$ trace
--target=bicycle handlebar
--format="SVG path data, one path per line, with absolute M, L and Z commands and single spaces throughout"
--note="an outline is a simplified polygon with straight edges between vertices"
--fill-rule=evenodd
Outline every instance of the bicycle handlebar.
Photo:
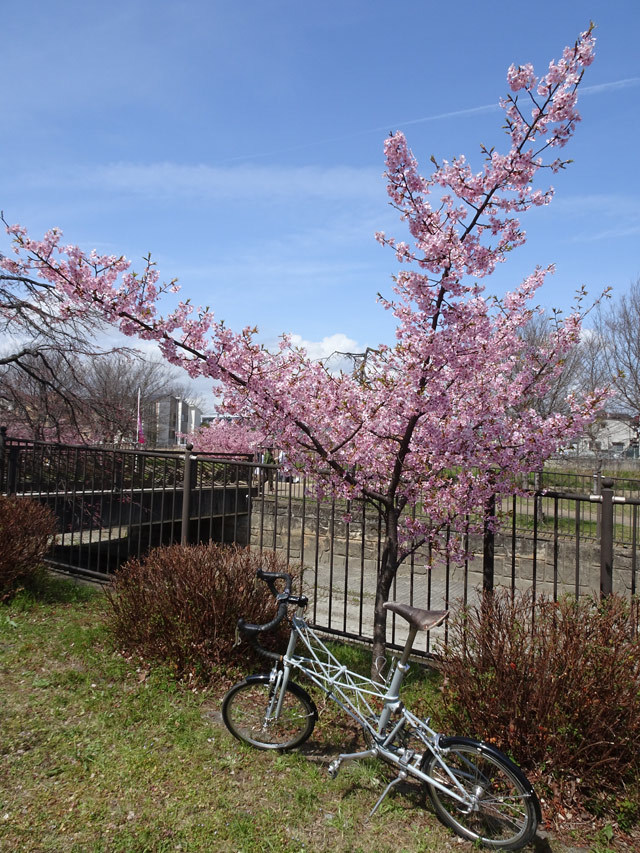
M 276 572 L 268 572 L 260 568 L 256 573 L 257 577 L 265 581 L 273 595 L 277 598 L 289 597 L 291 593 L 292 581 L 291 575 L 285 572 L 280 573 Z M 285 580 L 285 588 L 282 593 L 278 593 L 277 587 L 275 585 L 275 581 L 279 579 Z
M 238 620 L 237 626 L 240 631 L 247 634 L 253 634 L 264 633 L 274 629 L 282 620 L 286 614 L 287 604 L 291 595 L 292 580 L 291 575 L 287 573 L 267 572 L 262 569 L 257 569 L 256 576 L 266 582 L 271 592 L 279 603 L 278 609 L 275 617 L 268 623 L 261 625 L 246 622 L 243 618 Z M 285 581 L 285 588 L 282 593 L 278 592 L 276 585 L 277 579 L 281 579 Z
M 278 609 L 275 617 L 268 623 L 261 625 L 250 623 L 241 618 L 237 623 L 238 632 L 245 634 L 250 644 L 259 654 L 270 659 L 278 661 L 282 659 L 281 655 L 268 650 L 261 646 L 258 640 L 259 635 L 270 631 L 277 627 L 286 614 L 288 605 L 292 604 L 306 606 L 308 601 L 305 595 L 291 595 L 292 578 L 289 573 L 268 572 L 258 568 L 257 577 L 265 581 L 278 603 Z M 275 582 L 280 579 L 285 581 L 285 589 L 279 593 Z

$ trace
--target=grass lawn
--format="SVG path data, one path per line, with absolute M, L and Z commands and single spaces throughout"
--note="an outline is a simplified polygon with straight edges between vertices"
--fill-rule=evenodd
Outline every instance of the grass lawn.
M 38 602 L 25 594 L 0 608 L 0 851 L 64 851 L 70 853 L 168 851 L 353 851 L 406 853 L 474 849 L 440 825 L 417 784 L 400 785 L 371 820 L 366 817 L 391 776 L 380 762 L 344 766 L 336 780 L 330 780 L 325 767 L 338 751 L 361 747 L 353 727 L 346 732 L 337 716 L 318 702 L 322 716 L 309 744 L 300 753 L 282 754 L 247 749 L 236 742 L 219 723 L 219 708 L 224 686 L 200 693 L 176 684 L 167 671 L 128 660 L 112 647 L 104 618 L 104 598 L 99 594 L 63 581 L 52 582 Z M 560 853 L 570 848 L 540 839 L 535 849 Z M 606 844 L 586 849 L 606 851 Z

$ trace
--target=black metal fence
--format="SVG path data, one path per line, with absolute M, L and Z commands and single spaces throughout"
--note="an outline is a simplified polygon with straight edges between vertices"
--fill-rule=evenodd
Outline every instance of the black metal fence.
M 208 541 L 248 543 L 251 493 L 253 489 L 253 466 L 242 460 L 203 458 L 183 449 L 176 452 L 163 452 L 63 445 L 11 439 L 0 433 L 0 486 L 3 493 L 33 498 L 50 507 L 56 516 L 58 529 L 50 560 L 51 564 L 66 571 L 100 580 L 108 580 L 122 563 L 132 557 L 139 557 L 160 544 Z
M 214 458 L 182 448 L 173 452 L 77 447 L 16 440 L 0 433 L 0 490 L 37 499 L 51 507 L 59 521 L 52 565 L 72 573 L 105 581 L 127 558 L 140 556 L 161 543 L 209 541 L 234 542 L 277 551 L 303 570 L 303 586 L 311 599 L 311 621 L 324 631 L 362 640 L 371 639 L 375 583 L 384 543 L 381 520 L 375 510 L 363 503 L 316 499 L 305 480 L 284 479 L 277 467 L 243 459 Z M 415 552 L 398 570 L 391 597 L 423 608 L 446 609 L 457 601 L 472 602 L 480 589 L 501 585 L 558 598 L 563 593 L 599 595 L 616 591 L 632 599 L 638 593 L 638 492 L 603 479 L 590 482 L 584 493 L 544 488 L 500 501 L 495 509 L 502 518 L 501 530 L 468 541 L 471 557 L 459 565 L 431 553 L 426 547 Z M 391 645 L 402 644 L 404 626 L 391 621 Z

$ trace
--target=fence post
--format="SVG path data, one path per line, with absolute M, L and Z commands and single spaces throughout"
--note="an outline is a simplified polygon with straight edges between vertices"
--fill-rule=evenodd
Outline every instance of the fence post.
M 181 526 L 181 545 L 187 545 L 189 538 L 189 527 L 191 503 L 192 456 L 191 458 L 191 452 L 193 448 L 193 444 L 187 444 L 185 448 L 184 466 L 183 489 L 182 515 Z
M 0 426 L 0 494 L 2 494 L 4 490 L 5 472 L 6 447 L 7 433 L 7 427 L 3 425 L 4 426 Z
M 597 467 L 593 474 L 593 495 L 602 495 L 602 459 L 599 459 Z M 596 536 L 598 540 L 601 540 L 602 534 L 602 508 L 599 503 L 596 507 L 597 526 L 596 524 Z
M 0 494 L 10 495 L 17 493 L 19 459 L 18 458 L 18 447 L 14 446 L 7 447 L 7 426 L 0 426 Z
M 601 492 L 602 498 L 600 520 L 601 525 L 600 546 L 600 593 L 602 599 L 613 592 L 613 525 L 614 521 L 613 512 L 613 480 L 605 477 L 602 481 L 602 488 Z
M 493 525 L 489 523 L 488 518 L 495 519 L 496 507 L 496 497 L 494 493 L 488 500 L 485 509 L 484 531 L 483 538 L 483 592 L 492 592 L 494 587 L 494 560 L 495 536 Z

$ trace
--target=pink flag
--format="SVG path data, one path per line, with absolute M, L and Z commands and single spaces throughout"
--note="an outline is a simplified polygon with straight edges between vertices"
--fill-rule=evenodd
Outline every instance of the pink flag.
M 140 411 L 140 389 L 138 390 L 137 411 L 137 443 L 144 444 L 145 440 L 142 423 Z

